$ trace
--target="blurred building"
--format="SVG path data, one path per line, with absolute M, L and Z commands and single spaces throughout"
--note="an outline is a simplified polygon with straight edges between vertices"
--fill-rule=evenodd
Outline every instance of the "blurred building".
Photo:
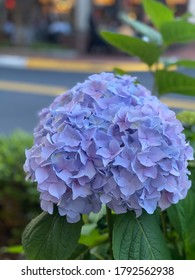
M 108 47 L 100 38 L 99 33 L 99 29 L 105 29 L 113 31 L 124 30 L 122 24 L 118 19 L 118 12 L 124 11 L 134 18 L 145 21 L 145 18 L 141 4 L 141 0 L 24 0 L 0 0 L 0 39 L 2 42 L 2 35 L 13 44 L 23 45 L 30 44 L 36 41 L 40 41 L 61 44 L 70 48 L 75 48 L 81 52 L 86 51 L 90 52 L 104 48 L 104 50 L 109 52 Z M 194 0 L 157 0 L 164 3 L 176 10 L 176 15 L 180 15 L 189 9 L 195 11 Z M 126 32 L 131 32 L 130 28 Z

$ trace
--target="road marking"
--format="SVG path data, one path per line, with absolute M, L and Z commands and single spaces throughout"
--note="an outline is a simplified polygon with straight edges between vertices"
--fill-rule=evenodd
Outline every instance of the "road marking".
M 129 72 L 146 72 L 150 70 L 147 65 L 143 63 L 138 61 L 134 61 L 131 59 L 123 57 L 122 59 L 117 59 L 113 60 L 105 58 L 100 57 L 81 59 L 77 58 L 73 59 L 69 59 L 61 58 L 63 59 L 46 58 L 30 57 L 11 55 L 0 55 L 0 66 L 10 67 L 13 68 L 32 69 L 60 71 L 85 72 L 89 72 L 93 73 L 107 71 L 113 71 L 114 68 L 118 68 L 124 71 Z M 158 63 L 158 69 L 163 69 L 163 65 Z M 156 66 L 155 65 L 151 67 L 155 70 Z
M 113 71 L 114 68 L 119 68 L 125 71 L 132 72 L 144 72 L 148 71 L 148 67 L 144 63 L 138 62 L 127 61 L 116 61 L 110 62 L 106 60 L 106 64 L 103 59 L 97 60 L 75 60 L 67 61 L 63 60 L 63 61 L 51 59 L 34 58 L 32 59 L 30 58 L 27 62 L 27 68 L 30 69 L 38 69 L 64 71 L 81 72 L 102 72 Z
M 76 59 L 78 58 L 72 59 L 59 59 L 49 58 L 27 57 L 11 55 L 0 55 L 0 66 L 4 66 L 8 67 L 19 68 L 35 69 L 46 70 L 68 71 L 77 72 L 90 72 L 95 73 L 93 72 L 113 71 L 114 68 L 120 68 L 128 72 L 140 72 L 140 71 L 144 72 L 148 71 L 147 65 L 141 62 L 129 60 L 129 58 L 124 58 L 120 60 L 119 59 L 111 60 L 102 58 L 98 58 Z
M 7 81 L 0 80 L 0 90 L 7 91 L 9 91 L 23 93 L 29 94 L 28 93 L 41 95 L 52 96 L 58 95 L 61 93 L 65 92 L 67 90 L 65 87 L 47 86 L 49 85 L 36 84 L 19 82 Z
M 160 98 L 162 102 L 166 104 L 168 106 L 172 108 L 176 108 L 186 110 L 193 110 L 194 112 L 195 108 L 195 99 L 193 100 L 188 100 L 187 102 L 187 100 L 172 98 L 162 97 Z
M 23 83 L 10 81 L 0 80 L 0 91 L 10 91 L 18 93 L 32 94 L 48 96 L 55 96 L 67 91 L 67 88 L 63 87 L 50 86 L 41 84 Z M 161 97 L 161 101 L 169 106 L 169 107 L 182 109 L 187 110 L 195 110 L 195 99 L 193 100 L 194 99 L 189 100 L 179 99 L 179 97 L 175 98 Z

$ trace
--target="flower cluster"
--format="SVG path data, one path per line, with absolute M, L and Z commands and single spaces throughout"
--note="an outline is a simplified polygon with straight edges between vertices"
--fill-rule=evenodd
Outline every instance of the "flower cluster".
M 85 82 L 80 83 L 64 94 L 57 97 L 51 105 L 40 113 L 40 122 L 34 132 L 35 141 L 33 147 L 26 151 L 26 161 L 24 167 L 27 174 L 27 178 L 37 182 L 41 201 L 41 208 L 45 211 L 52 213 L 54 204 L 56 204 L 60 215 L 66 215 L 68 222 L 77 222 L 80 218 L 80 214 L 86 214 L 99 211 L 103 203 L 117 213 L 123 213 L 133 209 L 138 217 L 144 208 L 148 213 L 153 213 L 158 206 L 164 209 L 184 198 L 191 184 L 188 179 L 187 160 L 193 159 L 193 152 L 182 133 L 183 128 L 180 122 L 175 118 L 175 113 L 162 103 L 132 77 L 127 75 L 117 76 L 111 73 L 103 73 L 90 76 Z

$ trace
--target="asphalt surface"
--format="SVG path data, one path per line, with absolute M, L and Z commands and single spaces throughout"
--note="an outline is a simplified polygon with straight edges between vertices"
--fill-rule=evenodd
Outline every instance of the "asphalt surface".
M 17 129 L 22 129 L 28 132 L 32 133 L 34 128 L 38 121 L 38 112 L 43 108 L 47 107 L 53 100 L 56 94 L 64 92 L 68 88 L 72 88 L 76 83 L 84 81 L 91 73 L 85 73 L 63 72 L 35 70 L 21 69 L 0 68 L 0 134 L 8 134 Z M 149 73 L 135 73 L 138 78 L 146 87 L 150 88 L 152 84 Z M 38 86 L 35 88 L 32 86 L 34 85 Z
M 51 103 L 54 98 L 54 95 L 44 95 L 39 92 L 39 94 L 36 94 L 37 90 L 33 92 L 32 85 L 54 86 L 62 88 L 62 93 L 68 87 L 73 86 L 76 81 L 81 81 L 87 77 L 87 74 L 75 74 L 68 73 L 48 71 L 41 71 L 22 69 L 18 69 L 0 68 L 0 85 L 2 80 L 3 81 L 10 85 L 17 82 L 19 85 L 12 89 L 0 87 L 0 133 L 10 133 L 17 129 L 22 129 L 28 132 L 32 133 L 34 128 L 37 123 L 38 119 L 38 113 L 42 108 L 46 107 Z M 30 85 L 22 93 L 19 86 L 23 84 Z
M 19 69 L 7 67 L 0 67 L 0 134 L 9 134 L 18 129 L 23 129 L 31 134 L 38 121 L 38 112 L 43 108 L 47 107 L 53 100 L 56 95 L 62 93 L 76 84 L 85 80 L 92 73 L 82 72 L 55 71 L 47 70 Z M 142 84 L 149 89 L 151 89 L 153 81 L 150 73 L 146 72 L 132 72 L 132 75 L 137 77 L 141 84 Z M 173 95 L 170 100 L 175 108 L 176 100 L 181 108 L 184 104 L 184 101 L 189 100 L 187 105 L 195 109 L 195 99 L 179 96 L 179 101 L 178 96 Z

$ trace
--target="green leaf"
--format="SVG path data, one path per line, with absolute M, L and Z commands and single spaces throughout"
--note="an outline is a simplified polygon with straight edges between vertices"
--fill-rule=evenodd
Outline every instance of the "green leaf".
M 19 254 L 23 253 L 23 249 L 22 245 L 14 245 L 16 246 L 2 247 L 0 250 L 0 254 L 1 252 L 6 253 L 15 254 Z
M 187 197 L 179 202 L 178 204 L 174 205 L 167 209 L 168 216 L 170 220 L 171 223 L 175 229 L 182 239 L 184 244 L 185 254 L 187 259 L 195 259 L 195 221 L 194 217 L 195 209 L 195 194 L 193 190 L 191 188 L 188 193 Z
M 161 70 L 163 71 L 158 71 L 155 73 L 155 77 L 157 89 L 159 94 L 175 93 L 188 95 L 193 96 L 195 96 L 195 79 L 184 74 L 173 71 L 165 71 Z
M 102 30 L 101 35 L 107 42 L 125 52 L 131 55 L 137 56 L 138 57 L 149 66 L 150 66 L 159 60 L 157 59 L 159 58 L 161 53 L 161 49 L 153 43 L 145 42 L 142 40 L 138 38 L 132 37 L 125 35 L 109 32 L 103 31 Z
M 66 259 L 72 254 L 77 246 L 78 241 L 81 231 L 82 221 L 75 223 L 68 223 L 65 217 L 60 216 L 57 212 L 55 214 L 51 215 L 45 212 L 43 212 L 29 223 L 26 228 L 23 234 L 22 238 L 22 242 L 26 256 L 29 259 L 57 260 Z
M 180 20 L 184 20 L 188 21 L 190 17 L 193 17 L 193 14 L 189 12 L 187 12 L 185 13 L 180 16 L 179 17 Z
M 155 27 L 160 28 L 163 23 L 165 22 L 174 20 L 174 14 L 172 10 L 165 5 L 164 5 L 161 3 L 154 0 L 143 0 L 143 5 L 145 12 L 150 19 L 152 23 L 153 23 Z
M 160 30 L 163 37 L 163 39 L 166 45 L 169 45 L 177 43 L 184 43 L 188 42 L 195 41 L 195 24 L 190 23 L 183 20 L 176 20 L 178 21 L 168 22 L 164 23 L 161 27 Z
M 137 219 L 134 214 L 135 213 L 129 212 L 125 214 L 118 215 L 114 224 L 113 235 L 113 250 L 114 258 L 120 260 L 155 260 L 170 259 L 170 255 L 168 250 L 156 216 L 155 214 L 151 215 L 146 213 L 144 213 Z
M 106 244 L 101 244 L 95 247 L 90 250 L 91 254 L 91 259 L 96 260 L 107 260 L 111 259 L 109 252 L 109 243 L 104 243 Z
M 108 234 L 106 233 L 102 234 L 101 235 L 97 229 L 93 229 L 95 230 L 91 231 L 89 235 L 82 234 L 80 237 L 79 242 L 84 245 L 93 247 L 102 243 L 105 243 L 108 239 Z
M 90 259 L 90 252 L 88 247 L 82 244 L 78 244 L 78 245 L 74 251 L 68 259 L 71 260 L 86 260 Z
M 162 35 L 158 31 L 151 27 L 139 21 L 133 19 L 128 16 L 124 13 L 121 13 L 119 16 L 120 19 L 124 22 L 129 25 L 135 30 L 141 34 L 145 36 L 149 39 L 149 41 L 154 43 L 160 46 L 164 45 L 163 44 L 163 42 Z
M 117 67 L 115 67 L 114 66 L 113 71 L 116 75 L 122 75 L 129 74 L 129 72 L 123 70 Z
M 176 61 L 171 63 L 171 60 L 168 66 L 172 66 L 175 65 L 181 67 L 190 68 L 194 69 L 192 68 L 195 68 L 195 60 L 176 60 Z

